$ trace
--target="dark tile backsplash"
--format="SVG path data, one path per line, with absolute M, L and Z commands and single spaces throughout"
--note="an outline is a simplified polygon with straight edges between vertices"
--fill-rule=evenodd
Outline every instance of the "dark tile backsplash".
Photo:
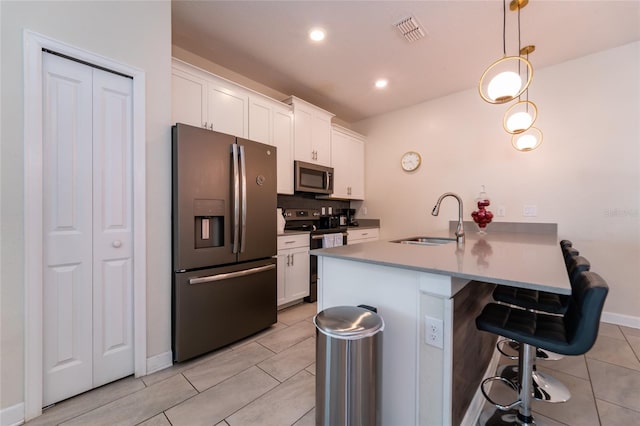
M 316 199 L 314 194 L 301 193 L 297 193 L 293 195 L 284 195 L 278 194 L 277 199 L 277 206 L 284 209 L 291 208 L 315 208 L 319 209 L 322 207 L 332 207 L 334 210 L 339 209 L 346 209 L 351 207 L 349 201 L 343 200 L 336 200 Z

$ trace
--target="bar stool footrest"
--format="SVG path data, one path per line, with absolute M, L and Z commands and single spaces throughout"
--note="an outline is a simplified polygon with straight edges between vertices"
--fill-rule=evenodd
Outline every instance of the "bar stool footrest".
M 499 339 L 496 343 L 496 348 L 502 355 L 511 360 L 516 360 L 518 359 L 518 355 L 513 355 L 509 354 L 502 349 L 502 345 L 506 345 L 512 348 L 513 348 L 513 343 L 517 344 L 518 346 L 517 342 L 516 342 L 511 339 L 505 338 L 501 338 L 503 339 Z
M 498 381 L 506 384 L 513 390 L 517 393 L 519 392 L 519 387 L 509 380 L 503 377 L 499 376 L 493 376 L 483 380 L 481 384 L 481 391 L 483 395 L 487 401 L 498 409 L 502 411 L 508 411 L 522 404 L 522 400 L 518 399 L 512 403 L 505 405 L 500 404 L 493 401 L 486 391 L 485 386 L 489 383 L 494 381 Z

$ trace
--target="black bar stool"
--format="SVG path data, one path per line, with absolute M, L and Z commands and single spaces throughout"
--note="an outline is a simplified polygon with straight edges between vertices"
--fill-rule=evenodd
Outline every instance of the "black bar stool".
M 563 314 L 567 309 L 570 296 L 535 290 L 499 285 L 492 294 L 495 301 L 512 305 L 529 310 L 535 310 L 555 314 Z M 570 256 L 567 262 L 567 271 L 572 285 L 579 273 L 590 270 L 590 262 L 582 256 L 577 255 L 575 256 Z
M 579 255 L 580 254 L 578 250 L 572 247 L 568 247 L 568 248 L 561 250 L 563 251 L 563 255 L 567 269 L 568 271 L 569 267 L 569 262 L 571 257 L 574 257 Z
M 498 302 L 529 310 L 553 314 L 564 314 L 568 307 L 570 296 L 547 292 L 528 289 L 524 289 L 507 286 L 497 286 L 493 293 L 494 300 Z M 534 363 L 533 374 L 534 397 L 539 400 L 550 402 L 565 402 L 571 397 L 570 392 L 564 384 L 551 375 L 537 371 Z M 569 260 L 568 273 L 572 287 L 579 274 L 590 269 L 590 262 L 582 256 L 572 256 Z M 517 385 L 519 381 L 519 369 L 517 365 L 507 365 L 502 368 L 500 375 Z M 502 349 L 502 345 L 507 344 L 514 350 L 519 351 L 519 343 L 509 339 L 500 339 L 496 345 L 499 351 L 505 356 L 513 360 L 520 358 L 511 356 Z M 563 358 L 564 356 L 539 348 L 535 351 L 535 358 L 551 361 Z
M 560 241 L 560 245 L 563 250 L 566 248 L 572 247 L 573 243 L 569 240 L 564 239 Z
M 519 360 L 521 379 L 517 386 L 500 376 L 492 377 L 484 380 L 481 385 L 481 390 L 486 399 L 500 410 L 507 411 L 518 407 L 517 419 L 521 424 L 530 425 L 534 424 L 531 408 L 534 393 L 533 384 L 533 370 L 536 348 L 540 348 L 564 355 L 582 355 L 592 347 L 597 337 L 601 314 L 608 291 L 608 285 L 602 277 L 590 270 L 578 274 L 572 286 L 572 292 L 566 312 L 561 316 L 521 309 L 502 304 L 491 303 L 487 305 L 476 319 L 477 329 L 509 338 L 520 343 Z M 508 405 L 498 404 L 491 400 L 485 390 L 485 385 L 494 380 L 505 382 L 519 393 L 519 399 Z

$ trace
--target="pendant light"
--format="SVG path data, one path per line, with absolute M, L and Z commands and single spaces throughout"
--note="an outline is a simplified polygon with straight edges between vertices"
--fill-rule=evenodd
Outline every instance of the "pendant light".
M 529 129 L 537 119 L 538 110 L 536 105 L 528 99 L 529 90 L 527 88 L 526 93 L 526 100 L 520 100 L 508 108 L 504 116 L 503 122 L 503 126 L 506 132 L 513 134 L 521 133 Z M 528 55 L 535 50 L 535 46 L 531 45 L 523 47 L 520 51 L 520 55 L 526 55 L 526 59 L 528 60 Z
M 506 111 L 503 123 L 506 131 L 512 134 L 511 141 L 512 146 L 517 150 L 521 152 L 528 152 L 534 150 L 539 147 L 543 139 L 543 135 L 541 130 L 533 125 L 537 118 L 537 108 L 535 104 L 529 100 L 529 90 L 527 87 L 526 94 L 526 99 L 524 102 L 520 100 Z M 529 54 L 535 51 L 535 46 L 531 45 L 520 48 L 521 44 L 520 35 L 520 9 L 527 4 L 519 5 L 514 9 L 514 0 L 511 4 L 511 10 L 518 10 L 518 40 L 519 52 L 521 56 L 525 55 L 528 62 Z
M 492 63 L 483 73 L 480 79 L 478 86 L 479 93 L 482 99 L 491 104 L 500 104 L 512 101 L 514 99 L 519 97 L 526 91 L 530 84 L 533 76 L 533 69 L 530 62 L 519 54 L 516 56 L 507 56 L 506 51 L 506 0 L 503 0 L 503 57 Z M 519 10 L 527 4 L 529 0 L 513 0 L 510 5 L 511 10 Z M 527 80 L 523 82 L 520 76 L 520 72 L 523 67 L 526 67 Z
M 531 151 L 539 147 L 543 139 L 543 135 L 540 129 L 532 126 L 527 130 L 523 132 L 517 134 L 513 134 L 511 140 L 512 146 L 517 150 L 522 152 L 526 152 Z

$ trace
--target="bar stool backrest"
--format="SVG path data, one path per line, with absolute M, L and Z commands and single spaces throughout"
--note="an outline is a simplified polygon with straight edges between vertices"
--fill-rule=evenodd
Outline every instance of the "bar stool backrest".
M 569 268 L 569 262 L 571 257 L 577 256 L 580 254 L 578 250 L 572 247 L 570 247 L 565 250 L 563 250 L 563 254 L 567 271 Z
M 579 256 L 573 256 L 569 257 L 568 263 L 568 267 L 567 267 L 570 280 L 572 287 L 575 280 L 576 281 L 580 273 L 585 271 L 589 271 L 591 266 L 589 261 L 585 257 L 577 255 Z
M 568 345 L 563 353 L 567 355 L 580 355 L 585 353 L 592 347 L 596 340 L 598 333 L 601 315 L 606 297 L 608 293 L 608 285 L 602 277 L 595 272 L 585 271 L 580 273 L 572 287 L 572 295 L 567 312 L 564 317 L 567 341 Z

